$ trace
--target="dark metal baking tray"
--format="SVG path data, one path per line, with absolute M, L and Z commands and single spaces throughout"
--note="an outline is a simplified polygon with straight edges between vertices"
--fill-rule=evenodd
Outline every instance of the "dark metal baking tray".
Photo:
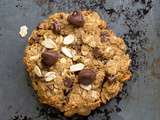
M 158 0 L 0 0 L 0 120 L 160 120 L 160 1 Z M 127 82 L 122 92 L 117 97 L 107 104 L 94 111 L 87 117 L 75 116 L 71 118 L 65 118 L 62 113 L 59 112 L 54 109 L 47 106 L 43 106 L 38 103 L 29 81 L 22 62 L 24 50 L 27 42 L 27 38 L 31 32 L 42 19 L 47 18 L 48 15 L 59 11 L 72 11 L 78 9 L 82 10 L 89 9 L 97 11 L 101 16 L 104 19 L 108 22 L 109 27 L 119 36 L 123 36 L 128 47 L 128 51 L 133 60 L 131 69 L 133 73 L 133 77 L 131 81 Z M 29 28 L 29 33 L 27 37 L 23 39 L 18 35 L 19 29 L 22 24 L 26 24 Z

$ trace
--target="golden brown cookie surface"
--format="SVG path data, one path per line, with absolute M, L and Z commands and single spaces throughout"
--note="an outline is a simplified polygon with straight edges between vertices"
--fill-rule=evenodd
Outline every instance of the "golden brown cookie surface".
M 40 102 L 47 104 L 54 107 L 58 109 L 62 112 L 67 116 L 71 116 L 77 113 L 81 115 L 88 115 L 91 111 L 95 109 L 101 105 L 101 103 L 105 103 L 112 98 L 117 95 L 122 88 L 123 87 L 123 83 L 131 77 L 131 74 L 129 70 L 130 63 L 131 61 L 128 54 L 126 54 L 126 46 L 123 40 L 115 35 L 107 26 L 105 21 L 102 20 L 96 12 L 90 11 L 75 11 L 72 13 L 57 13 L 51 16 L 47 19 L 41 22 L 38 26 L 32 33 L 29 39 L 29 43 L 25 51 L 24 62 L 31 79 L 33 87 L 37 92 Z

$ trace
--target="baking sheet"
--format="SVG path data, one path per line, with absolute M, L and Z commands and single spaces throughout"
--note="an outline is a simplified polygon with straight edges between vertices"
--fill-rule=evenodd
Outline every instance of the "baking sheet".
M 159 102 L 160 94 L 160 23 L 160 0 L 0 0 L 0 72 L 0 120 L 160 120 L 160 100 Z M 24 66 L 22 62 L 23 54 L 27 41 L 27 38 L 31 32 L 42 19 L 47 18 L 48 15 L 59 11 L 72 11 L 78 9 L 82 10 L 87 9 L 91 9 L 97 11 L 101 16 L 101 17 L 107 21 L 109 26 L 117 35 L 125 38 L 125 41 L 128 46 L 128 50 L 133 60 L 131 69 L 133 73 L 133 77 L 131 81 L 127 82 L 124 89 L 117 97 L 107 104 L 99 108 L 86 117 L 75 116 L 71 118 L 64 117 L 63 114 L 47 106 L 43 106 L 39 104 L 29 82 L 27 74 L 24 69 Z M 29 27 L 29 33 L 27 37 L 23 39 L 18 35 L 19 27 L 25 24 Z

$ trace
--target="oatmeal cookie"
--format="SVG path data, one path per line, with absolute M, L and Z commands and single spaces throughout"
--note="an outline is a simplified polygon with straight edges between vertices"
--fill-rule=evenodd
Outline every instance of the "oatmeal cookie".
M 116 96 L 121 90 L 123 86 L 124 82 L 130 79 L 131 75 L 129 68 L 131 60 L 126 52 L 127 48 L 123 39 L 117 36 L 107 27 L 107 23 L 103 20 L 100 17 L 96 12 L 92 11 L 75 11 L 71 13 L 56 13 L 52 15 L 47 19 L 43 20 L 32 33 L 29 38 L 28 45 L 25 50 L 24 63 L 31 79 L 32 85 L 38 96 L 41 103 L 47 104 L 56 108 L 63 112 L 65 116 L 71 116 L 75 114 L 84 115 L 89 115 L 91 111 L 96 109 L 98 107 L 103 103 L 107 103 L 110 99 Z

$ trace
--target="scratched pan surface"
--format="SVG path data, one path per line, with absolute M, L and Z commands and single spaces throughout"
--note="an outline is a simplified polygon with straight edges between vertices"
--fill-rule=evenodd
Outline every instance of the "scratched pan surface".
M 160 0 L 89 0 L 0 0 L 0 120 L 160 120 Z M 18 34 L 19 28 L 21 25 L 26 24 L 29 28 L 29 35 L 38 22 L 46 17 L 50 14 L 59 11 L 71 11 L 77 9 L 91 9 L 97 11 L 103 19 L 107 20 L 110 28 L 119 36 L 123 36 L 128 46 L 128 50 L 133 60 L 131 69 L 133 73 L 133 77 L 131 81 L 127 82 L 122 92 L 114 99 L 106 105 L 104 105 L 86 117 L 75 116 L 71 118 L 66 118 L 60 113 L 54 109 L 41 105 L 37 102 L 36 97 L 31 87 L 28 79 L 29 79 L 24 69 L 24 65 L 22 63 L 23 52 L 27 42 L 27 38 L 21 39 Z

